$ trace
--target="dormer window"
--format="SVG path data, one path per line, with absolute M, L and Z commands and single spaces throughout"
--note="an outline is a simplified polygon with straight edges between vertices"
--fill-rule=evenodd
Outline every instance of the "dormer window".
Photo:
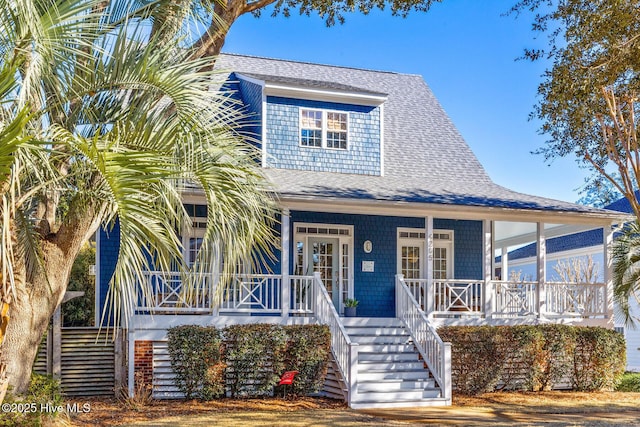
M 309 109 L 300 109 L 300 145 L 304 147 L 312 147 L 338 149 L 347 150 L 348 130 L 348 114 L 343 112 Z

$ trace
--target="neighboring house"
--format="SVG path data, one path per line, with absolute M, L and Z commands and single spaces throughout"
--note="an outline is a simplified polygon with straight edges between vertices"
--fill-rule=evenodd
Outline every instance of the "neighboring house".
M 570 263 L 581 262 L 583 271 L 590 261 L 594 267 L 592 277 L 595 282 L 604 282 L 605 272 L 605 258 L 601 249 L 603 244 L 603 234 L 601 228 L 547 240 L 547 280 L 559 282 L 561 278 L 558 271 L 562 271 L 562 264 L 566 265 Z M 621 313 L 615 312 L 615 328 L 624 334 L 626 342 L 627 363 L 626 368 L 630 371 L 640 371 L 640 325 L 626 325 Z M 507 268 L 510 276 L 519 275 L 525 278 L 535 269 L 535 246 L 529 245 L 508 252 L 507 261 Z M 632 214 L 630 203 L 624 197 L 606 206 L 606 209 Z M 630 298 L 630 304 L 631 314 L 637 319 L 640 314 L 640 305 L 636 298 Z M 504 269 L 504 265 L 499 257 L 497 266 Z M 640 192 L 636 192 L 636 197 L 640 197 Z
M 577 284 L 592 300 L 589 313 L 578 313 L 575 306 L 560 301 L 567 289 L 544 285 L 546 264 L 545 239 L 595 228 L 604 229 L 609 242 L 611 225 L 624 217 L 618 213 L 514 192 L 492 182 L 421 76 L 226 54 L 218 59 L 217 68 L 229 70 L 227 86 L 254 116 L 256 125 L 250 129 L 258 138 L 264 172 L 276 188 L 282 213 L 276 230 L 282 243 L 275 251 L 277 262 L 264 272 L 235 276 L 221 293 L 222 301 L 215 305 L 212 295 L 217 283 L 217 271 L 203 279 L 196 299 L 183 295 L 179 276 L 170 272 L 149 272 L 146 284 L 156 293 L 154 299 L 138 299 L 138 308 L 128 324 L 129 391 L 133 392 L 134 374 L 153 384 L 154 396 L 175 395 L 166 355 L 166 328 L 180 324 L 223 325 L 246 322 L 323 323 L 331 326 L 333 351 L 332 374 L 324 390 L 330 395 L 344 397 L 352 407 L 439 405 L 451 403 L 450 347 L 438 338 L 435 327 L 444 324 L 495 324 L 556 322 L 613 327 L 611 290 L 607 279 L 598 286 Z M 537 275 L 526 283 L 494 280 L 494 249 L 532 240 L 537 244 Z M 98 271 L 101 306 L 116 262 L 118 229 L 98 235 Z M 205 197 L 195 192 L 183 196 L 196 224 L 205 219 Z M 358 318 L 342 318 L 346 298 L 359 299 Z M 191 235 L 185 235 L 185 258 L 194 256 L 187 248 L 197 248 L 200 229 L 194 227 Z

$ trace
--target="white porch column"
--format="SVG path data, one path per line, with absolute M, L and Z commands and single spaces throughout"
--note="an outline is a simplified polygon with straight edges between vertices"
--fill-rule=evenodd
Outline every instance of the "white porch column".
M 426 256 L 425 258 L 426 264 L 424 269 L 427 283 L 425 293 L 425 310 L 427 315 L 431 315 L 435 308 L 435 304 L 433 290 L 433 255 L 434 251 L 433 238 L 433 216 L 429 216 L 425 218 L 426 240 Z
M 503 281 L 507 281 L 510 279 L 508 271 L 509 266 L 508 247 L 502 247 L 501 250 L 501 280 Z
M 483 238 L 484 252 L 483 274 L 484 280 L 484 307 L 485 317 L 488 318 L 493 314 L 493 295 L 494 297 L 493 287 L 491 282 L 493 277 L 494 256 L 493 251 L 493 221 L 487 220 L 483 220 L 483 232 L 484 240 Z
M 546 310 L 546 292 L 545 288 L 546 274 L 546 242 L 544 230 L 544 223 L 540 222 L 537 225 L 537 272 L 538 286 L 536 287 L 538 304 L 538 318 L 543 317 L 544 313 Z
M 613 227 L 611 225 L 603 227 L 603 241 L 604 263 L 604 269 L 603 273 L 604 277 L 604 282 L 606 286 L 606 298 L 605 296 L 606 311 L 607 327 L 612 328 L 613 329 L 615 325 L 613 293 L 613 270 L 612 253 L 614 236 Z
M 290 294 L 291 288 L 289 280 L 289 270 L 290 248 L 290 213 L 288 209 L 284 209 L 281 218 L 281 271 L 282 281 L 281 285 L 282 289 L 281 314 L 282 317 L 288 317 L 290 306 Z

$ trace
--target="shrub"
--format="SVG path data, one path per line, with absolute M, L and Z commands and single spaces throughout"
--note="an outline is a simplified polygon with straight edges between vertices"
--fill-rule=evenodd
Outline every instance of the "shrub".
M 458 392 L 465 394 L 477 394 L 494 390 L 501 377 L 502 365 L 497 359 L 504 356 L 504 352 L 500 352 L 495 337 L 494 328 L 487 326 L 477 327 L 445 327 L 440 329 L 439 333 L 444 341 L 452 342 L 452 377 L 454 386 Z
M 227 364 L 226 381 L 231 397 L 245 397 L 266 395 L 271 393 L 278 382 L 281 374 L 285 370 L 284 357 L 284 352 L 286 348 L 286 336 L 282 326 L 269 324 L 253 324 L 249 325 L 235 325 L 227 327 L 223 331 L 225 343 L 225 360 Z
M 220 331 L 212 327 L 186 326 L 171 328 L 168 334 L 168 341 L 172 367 L 176 375 L 175 383 L 187 398 L 212 399 L 223 395 L 227 391 L 232 397 L 251 397 L 271 394 L 285 370 L 299 370 L 291 389 L 293 395 L 304 395 L 318 392 L 323 386 L 328 366 L 331 338 L 329 327 L 322 325 L 310 325 L 282 326 L 266 324 L 247 325 L 230 326 Z
M 59 424 L 64 424 L 68 419 L 66 412 L 52 411 L 45 411 L 41 410 L 46 404 L 50 407 L 61 407 L 64 403 L 64 398 L 61 390 L 60 381 L 55 379 L 49 375 L 43 375 L 32 373 L 30 383 L 27 392 L 24 396 L 14 396 L 9 393 L 6 397 L 4 403 L 9 404 L 22 404 L 25 409 L 21 412 L 16 411 L 6 412 L 0 418 L 0 426 L 32 426 L 55 425 L 55 421 L 63 421 L 58 417 L 62 417 L 64 421 Z
M 540 376 L 545 364 L 543 358 L 542 351 L 544 344 L 543 334 L 539 329 L 526 326 L 515 326 L 511 327 L 501 326 L 495 339 L 498 343 L 499 351 L 503 353 L 498 360 L 502 362 L 502 374 L 497 388 L 501 390 L 523 390 L 536 391 L 541 389 Z M 504 351 L 507 347 L 511 351 Z
M 329 357 L 331 349 L 331 336 L 330 329 L 325 325 L 294 325 L 284 327 L 287 341 L 284 364 L 286 370 L 295 370 L 299 371 L 291 388 L 292 394 L 305 395 L 318 392 L 322 389 L 327 370 Z
M 632 372 L 625 372 L 622 376 L 618 384 L 615 389 L 616 391 L 625 392 L 640 392 L 640 373 Z
M 222 374 L 224 367 L 221 361 L 221 340 L 220 331 L 213 327 L 204 327 L 192 325 L 175 327 L 168 330 L 168 347 L 172 368 L 176 376 L 175 381 L 176 385 L 185 395 L 186 399 L 195 398 L 210 400 L 224 394 L 224 378 Z
M 544 340 L 542 350 L 540 357 L 542 366 L 538 376 L 538 381 L 540 386 L 539 390 L 551 390 L 552 387 L 564 383 L 568 386 L 570 385 L 571 372 L 573 368 L 573 356 L 575 352 L 576 342 L 576 337 L 575 328 L 566 325 L 550 324 L 537 326 L 543 335 Z
M 538 325 L 534 326 L 515 326 L 443 327 L 438 330 L 443 340 L 452 342 L 452 378 L 454 390 L 463 394 L 475 394 L 502 389 L 524 389 L 533 391 L 567 385 L 579 390 L 591 391 L 612 389 L 622 374 L 625 363 L 625 343 L 621 335 L 605 328 L 577 327 L 562 325 Z
M 576 343 L 574 359 L 573 385 L 576 390 L 587 391 L 612 391 L 624 372 L 624 368 L 626 364 L 626 348 L 623 336 L 615 331 L 601 328 L 576 327 Z

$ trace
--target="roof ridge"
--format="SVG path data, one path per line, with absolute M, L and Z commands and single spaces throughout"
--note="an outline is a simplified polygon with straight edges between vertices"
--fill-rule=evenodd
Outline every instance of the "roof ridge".
M 413 73 L 406 73 L 384 70 L 376 70 L 367 68 L 329 64 L 298 60 L 293 60 L 254 55 L 241 54 L 235 53 L 223 52 L 219 55 L 250 58 L 268 60 L 273 61 L 293 63 L 309 65 L 313 65 L 332 68 L 339 68 L 347 70 L 354 70 L 386 74 L 418 77 L 422 78 L 421 75 Z

